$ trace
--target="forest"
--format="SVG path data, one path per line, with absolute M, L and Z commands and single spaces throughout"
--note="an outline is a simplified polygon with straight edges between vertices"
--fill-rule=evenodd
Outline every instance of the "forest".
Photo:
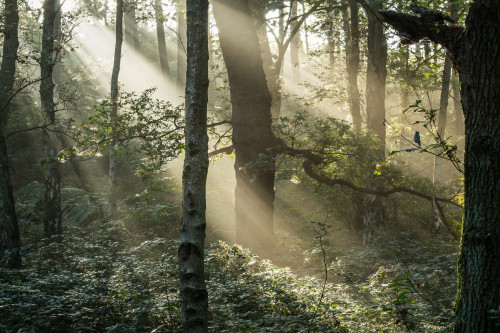
M 0 332 L 302 332 L 429 332 L 492 333 L 500 331 L 500 7 L 497 0 L 4 0 L 0 1 Z

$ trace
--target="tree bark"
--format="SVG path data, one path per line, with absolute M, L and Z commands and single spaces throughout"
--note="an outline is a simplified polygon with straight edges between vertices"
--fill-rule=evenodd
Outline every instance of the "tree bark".
M 40 65 L 41 69 L 41 75 L 40 94 L 43 114 L 50 123 L 46 126 L 49 130 L 54 128 L 56 119 L 54 97 L 53 69 L 55 64 L 54 51 L 54 44 L 55 32 L 54 34 L 55 19 L 60 8 L 58 0 L 45 0 L 43 7 L 42 40 L 42 48 Z M 57 150 L 54 139 L 48 130 L 44 130 L 42 138 L 45 155 L 45 172 L 44 185 L 45 185 L 42 217 L 44 225 L 44 237 L 48 238 L 62 233 L 62 217 L 60 191 L 60 174 Z
M 164 26 L 164 18 L 161 0 L 155 0 L 154 6 L 156 25 L 157 38 L 158 46 L 159 57 L 161 69 L 165 76 L 170 77 L 171 73 L 170 72 L 168 60 L 168 56 L 166 44 Z
M 443 72 L 442 83 L 442 87 L 440 97 L 440 107 L 438 115 L 438 127 L 437 131 L 438 137 L 444 140 L 445 136 L 447 120 L 447 115 L 449 94 L 451 71 L 452 63 L 451 59 L 451 55 L 447 53 L 445 60 Z M 442 184 L 442 178 L 443 158 L 434 155 L 434 162 L 433 183 L 438 184 Z
M 15 74 L 17 53 L 19 44 L 18 37 L 18 26 L 19 20 L 17 0 L 5 0 L 4 10 L 3 48 L 2 57 L 2 61 L 0 69 L 0 260 L 6 255 L 5 260 L 7 267 L 16 268 L 21 267 L 21 257 L 19 253 L 19 249 L 21 245 L 20 236 L 10 175 L 8 153 L 4 135 L 4 130 L 7 124 L 10 109 L 9 106 L 15 80 Z
M 384 122 L 385 118 L 385 89 L 387 73 L 386 65 L 387 63 L 387 44 L 384 32 L 383 24 L 374 13 L 383 6 L 380 3 L 367 8 L 368 26 L 368 49 L 366 89 L 367 99 L 366 103 L 367 107 L 367 128 L 373 132 L 377 138 L 380 146 L 376 148 L 378 157 L 382 161 L 385 157 L 385 142 L 386 134 Z M 363 242 L 365 246 L 372 244 L 374 240 L 380 233 L 384 226 L 385 213 L 381 198 L 373 195 L 366 195 L 364 205 L 364 227 Z M 371 187 L 377 187 L 373 179 L 372 181 Z M 373 171 L 375 170 L 375 166 L 373 166 Z
M 177 87 L 179 91 L 183 91 L 185 87 L 186 73 L 186 27 L 185 8 L 186 4 L 185 0 L 177 0 L 177 51 L 177 71 L 176 77 Z
M 116 16 L 114 60 L 111 81 L 111 90 L 112 114 L 116 116 L 118 113 L 118 98 L 119 92 L 118 79 L 120 70 L 123 36 L 123 17 L 124 15 L 123 0 L 117 0 Z M 108 199 L 110 211 L 111 213 L 115 213 L 117 208 L 117 199 L 116 186 L 117 158 L 115 149 L 117 144 L 113 143 L 110 149 L 109 170 L 109 195 Z
M 465 158 L 465 196 L 464 219 L 462 230 L 461 248 L 458 261 L 458 288 L 456 306 L 456 318 L 455 333 L 497 332 L 500 325 L 500 227 L 500 211 L 497 206 L 500 200 L 500 115 L 498 111 L 500 107 L 500 56 L 500 2 L 491 0 L 477 0 L 472 3 L 466 20 L 467 28 L 445 24 L 443 19 L 436 20 L 437 14 L 420 11 L 415 6 L 413 11 L 421 15 L 414 15 L 391 11 L 381 12 L 385 20 L 396 28 L 407 40 L 416 41 L 425 36 L 445 46 L 452 55 L 453 62 L 459 70 L 466 131 Z
M 465 217 L 462 232 L 462 243 L 458 266 L 459 276 L 456 310 L 457 315 L 455 332 L 497 332 L 500 325 L 500 213 L 498 206 L 500 199 L 500 83 L 500 57 L 498 57 L 500 45 L 500 2 L 491 0 L 477 0 L 471 5 L 467 20 L 467 28 L 460 43 L 459 54 L 462 100 L 465 116 L 466 151 L 465 156 Z
M 262 253 L 273 249 L 274 245 L 273 219 L 275 166 L 273 157 L 268 150 L 274 145 L 274 139 L 271 129 L 271 96 L 269 92 L 263 67 L 257 35 L 247 0 L 216 0 L 213 5 L 215 18 L 219 32 L 219 38 L 224 59 L 228 72 L 232 106 L 233 141 L 236 155 L 235 169 L 236 175 L 235 203 L 236 221 L 236 239 L 238 243 Z
M 183 214 L 178 255 L 180 271 L 180 287 L 183 333 L 207 333 L 208 296 L 204 278 L 204 244 L 206 224 L 205 212 L 206 208 L 206 182 L 208 167 L 207 107 L 209 82 L 208 75 L 208 0 L 186 0 L 187 16 L 187 71 L 185 95 L 185 112 L 186 116 L 185 137 L 185 156 L 182 180 L 183 188 Z

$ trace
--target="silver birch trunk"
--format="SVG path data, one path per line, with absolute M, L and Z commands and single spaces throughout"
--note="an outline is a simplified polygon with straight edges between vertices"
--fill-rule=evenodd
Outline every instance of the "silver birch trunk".
M 187 70 L 185 94 L 185 113 L 186 117 L 185 134 L 185 155 L 182 179 L 183 195 L 183 214 L 178 254 L 180 273 L 180 291 L 182 314 L 182 325 L 184 333 L 207 333 L 208 295 L 204 278 L 204 244 L 206 224 L 206 182 L 208 167 L 207 107 L 209 82 L 208 75 L 208 0 L 186 0 L 187 16 Z

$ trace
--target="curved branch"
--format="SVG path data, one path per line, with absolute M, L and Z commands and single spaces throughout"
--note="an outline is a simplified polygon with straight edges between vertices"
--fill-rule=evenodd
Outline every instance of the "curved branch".
M 391 25 L 401 35 L 403 44 L 409 44 L 417 42 L 426 37 L 434 42 L 442 45 L 449 50 L 454 59 L 458 58 L 457 49 L 458 36 L 464 31 L 464 28 L 455 24 L 449 25 L 445 23 L 446 16 L 436 11 L 415 5 L 411 9 L 419 15 L 417 15 L 399 12 L 391 10 L 379 10 L 380 15 L 382 16 L 384 21 Z

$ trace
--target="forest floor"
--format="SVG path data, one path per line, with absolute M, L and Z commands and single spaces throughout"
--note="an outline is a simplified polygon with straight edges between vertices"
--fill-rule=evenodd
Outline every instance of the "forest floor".
M 268 261 L 236 246 L 216 241 L 206 248 L 206 272 L 210 306 L 210 332 L 447 332 L 451 330 L 453 319 L 452 307 L 456 288 L 456 244 L 439 235 L 427 240 L 417 240 L 403 232 L 387 234 L 383 240 L 368 248 L 363 247 L 332 221 L 333 229 L 319 240 L 311 225 L 297 225 L 298 230 L 281 230 L 278 234 L 278 249 Z M 163 222 L 170 220 L 173 226 L 177 224 L 179 211 L 172 207 L 151 207 L 148 221 L 156 226 L 145 224 L 145 210 L 133 207 L 114 218 L 94 218 L 84 223 L 75 210 L 85 204 L 85 194 L 74 189 L 66 192 L 76 204 L 66 206 L 66 217 L 71 216 L 74 222 L 66 224 L 63 238 L 50 241 L 41 238 L 43 227 L 38 223 L 22 223 L 24 268 L 17 270 L 0 268 L 0 332 L 180 332 L 180 306 L 178 289 L 177 242 L 174 234 L 166 234 Z M 21 217 L 27 218 L 28 207 L 20 207 Z

